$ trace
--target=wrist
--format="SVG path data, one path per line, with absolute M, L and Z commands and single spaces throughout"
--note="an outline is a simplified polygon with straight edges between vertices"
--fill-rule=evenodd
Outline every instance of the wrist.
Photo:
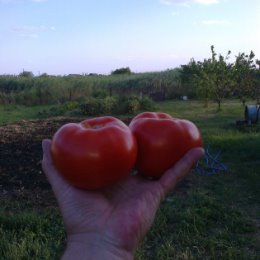
M 108 239 L 98 235 L 87 236 L 79 234 L 81 235 L 75 235 L 68 237 L 67 246 L 62 258 L 62 260 L 69 260 L 71 259 L 76 260 L 80 259 L 81 260 L 103 260 L 107 259 L 112 260 L 134 260 L 133 253 L 121 248 Z

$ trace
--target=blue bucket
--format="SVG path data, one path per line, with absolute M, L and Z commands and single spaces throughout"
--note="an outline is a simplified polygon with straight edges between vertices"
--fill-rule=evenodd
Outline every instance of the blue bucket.
M 255 124 L 260 122 L 260 106 L 258 105 L 247 105 L 245 108 L 245 119 L 249 124 L 251 123 Z

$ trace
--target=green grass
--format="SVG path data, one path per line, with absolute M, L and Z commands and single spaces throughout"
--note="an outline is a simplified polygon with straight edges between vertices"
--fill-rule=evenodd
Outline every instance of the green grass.
M 242 127 L 238 129 L 235 125 L 235 120 L 244 118 L 244 109 L 240 103 L 235 101 L 224 101 L 221 112 L 216 110 L 216 104 L 210 104 L 209 108 L 204 109 L 200 102 L 192 101 L 184 102 L 168 101 L 157 104 L 157 109 L 171 114 L 176 117 L 186 118 L 195 122 L 201 131 L 205 144 L 210 146 L 213 153 L 221 152 L 221 160 L 229 167 L 229 171 L 211 176 L 200 176 L 194 172 L 192 176 L 192 185 L 185 195 L 172 193 L 167 198 L 162 204 L 157 214 L 155 223 L 136 253 L 136 260 L 205 260 L 258 260 L 260 255 L 259 221 L 260 215 L 260 127 Z M 64 247 L 64 229 L 57 209 L 35 209 L 25 208 L 18 202 L 7 201 L 2 199 L 0 207 L 0 259 L 57 259 Z
M 0 259 L 11 259 L 15 260 L 22 259 L 57 259 L 62 253 L 62 251 L 65 235 L 62 225 L 60 216 L 57 210 L 45 210 L 44 212 L 30 211 L 31 212 L 25 210 L 24 212 L 6 214 L 6 212 L 0 212 L 0 235 L 1 239 L 0 246 Z
M 51 106 L 46 105 L 44 106 L 31 106 L 33 107 L 28 106 L 8 105 L 0 105 L 0 125 L 5 125 L 18 122 L 18 121 L 30 119 L 35 119 L 39 117 L 39 112 L 41 112 L 45 109 L 47 109 Z

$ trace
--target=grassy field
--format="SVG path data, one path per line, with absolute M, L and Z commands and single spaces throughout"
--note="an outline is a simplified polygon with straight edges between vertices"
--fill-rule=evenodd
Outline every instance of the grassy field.
M 190 184 L 184 192 L 170 194 L 160 207 L 154 225 L 143 242 L 136 254 L 136 260 L 193 260 L 197 259 L 222 260 L 260 260 L 260 238 L 259 234 L 260 218 L 260 126 L 236 128 L 235 121 L 244 118 L 244 109 L 241 104 L 235 101 L 224 101 L 221 112 L 216 110 L 216 104 L 210 104 L 208 109 L 203 108 L 200 102 L 192 101 L 183 102 L 169 101 L 157 104 L 157 110 L 167 112 L 174 116 L 192 120 L 198 125 L 201 131 L 205 145 L 209 147 L 214 155 L 221 150 L 221 161 L 227 165 L 229 170 L 225 172 L 220 172 L 211 176 L 202 176 L 193 171 Z M 55 203 L 47 208 L 34 206 L 35 204 L 21 198 L 11 199 L 4 196 L 4 187 L 0 187 L 0 259 L 58 259 L 64 247 L 65 237 L 61 219 Z M 0 124 L 37 117 L 37 108 L 20 110 L 5 110 L 0 107 Z
M 21 120 L 34 119 L 38 118 L 39 116 L 39 112 L 41 112 L 45 109 L 47 109 L 51 106 L 46 105 L 44 106 L 36 106 L 30 107 L 26 106 L 10 105 L 0 105 L 0 125 L 6 125 L 8 124 L 17 122 Z

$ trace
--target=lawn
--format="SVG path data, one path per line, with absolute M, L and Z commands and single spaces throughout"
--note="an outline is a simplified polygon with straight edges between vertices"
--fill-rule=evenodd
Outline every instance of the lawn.
M 220 160 L 227 165 L 228 171 L 209 176 L 200 175 L 193 171 L 183 187 L 170 194 L 162 204 L 157 214 L 155 223 L 136 253 L 136 260 L 191 260 L 200 259 L 247 260 L 260 259 L 260 239 L 259 235 L 260 217 L 260 126 L 244 127 L 236 127 L 235 121 L 244 117 L 244 107 L 237 101 L 224 101 L 221 111 L 217 111 L 217 105 L 212 103 L 208 108 L 203 108 L 201 103 L 196 101 L 168 101 L 157 104 L 157 110 L 169 113 L 174 116 L 189 119 L 195 122 L 201 130 L 205 146 L 209 147 L 212 154 L 221 153 Z M 65 246 L 65 234 L 57 206 L 49 186 L 44 183 L 44 176 L 39 173 L 39 180 L 31 189 L 27 182 L 26 175 L 15 176 L 15 165 L 12 169 L 12 182 L 15 186 L 15 190 L 5 181 L 0 184 L 0 259 L 58 259 Z M 42 108 L 28 108 L 29 112 L 24 114 L 21 109 L 11 110 L 0 108 L 0 124 L 19 121 L 23 119 L 37 118 L 37 114 Z M 38 134 L 36 147 L 40 159 L 40 139 L 44 134 Z M 17 140 L 10 139 L 5 147 L 17 145 Z M 7 180 L 6 173 L 0 168 L 0 180 Z M 34 174 L 40 172 L 40 165 L 36 164 Z M 21 126 L 26 130 L 26 122 Z M 20 169 L 17 164 L 17 175 Z M 5 125 L 2 130 L 10 127 Z

